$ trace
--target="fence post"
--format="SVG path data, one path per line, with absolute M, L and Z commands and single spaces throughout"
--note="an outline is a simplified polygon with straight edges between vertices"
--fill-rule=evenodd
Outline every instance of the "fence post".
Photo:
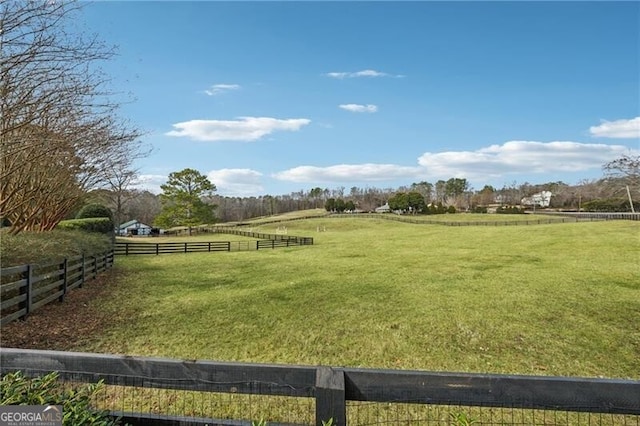
M 63 264 L 62 263 L 63 273 L 63 274 L 62 295 L 58 298 L 59 302 L 63 302 L 65 296 L 67 292 L 68 278 L 67 279 L 68 273 L 68 262 L 67 258 L 65 258 Z
M 156 243 L 156 255 L 159 255 L 159 243 Z
M 189 243 L 185 242 L 184 245 L 184 253 L 187 253 L 187 244 Z
M 259 250 L 259 240 L 257 240 L 256 243 L 256 250 Z
M 32 309 L 32 265 L 28 264 L 27 269 L 23 274 L 24 279 L 27 281 L 26 285 L 20 289 L 20 294 L 25 294 L 26 298 L 24 302 L 25 310 L 25 314 L 19 318 L 21 319 L 25 319 Z
M 125 256 L 128 256 L 129 243 L 127 242 L 125 242 Z
M 316 369 L 316 426 L 322 426 L 324 422 L 333 421 L 332 424 L 336 426 L 346 426 L 346 402 L 344 373 L 342 370 L 321 366 Z
M 230 252 L 231 252 L 231 243 L 229 240 L 227 243 L 227 251 Z
M 211 242 L 208 242 L 208 251 L 211 252 Z
M 86 267 L 85 262 L 85 254 L 83 251 L 82 258 L 82 272 L 81 281 L 78 287 L 81 289 L 85 280 Z
M 276 248 L 275 247 L 275 240 L 271 240 L 272 242 L 272 249 Z

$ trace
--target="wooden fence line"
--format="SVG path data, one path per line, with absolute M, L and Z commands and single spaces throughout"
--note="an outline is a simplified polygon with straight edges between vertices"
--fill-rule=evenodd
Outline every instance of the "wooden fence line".
M 449 221 L 427 220 L 413 219 L 410 217 L 398 215 L 390 213 L 377 213 L 375 214 L 363 213 L 361 214 L 333 214 L 328 217 L 335 218 L 357 218 L 380 219 L 415 224 L 423 224 L 449 226 L 453 227 L 466 226 L 522 226 L 548 224 L 569 223 L 578 222 L 576 218 L 535 219 L 531 220 L 493 221 Z
M 622 212 L 555 212 L 539 211 L 538 214 L 571 217 L 582 220 L 594 220 L 592 219 L 601 220 L 625 220 L 640 221 L 640 213 Z
M 212 227 L 213 232 L 227 234 L 244 236 L 261 240 L 282 241 L 289 241 L 293 245 L 313 245 L 313 237 L 304 237 L 282 234 L 276 234 L 260 233 L 223 227 Z
M 251 250 L 272 249 L 284 247 L 307 245 L 313 245 L 313 238 L 276 234 L 270 234 L 245 231 L 234 229 L 219 229 L 215 228 L 211 232 L 243 236 L 258 239 L 255 241 L 238 241 L 234 242 L 228 241 L 202 242 L 163 242 L 159 243 L 127 242 L 116 241 L 115 246 L 115 255 L 156 254 L 154 255 L 173 253 L 208 252 L 227 251 L 227 252 L 240 250 L 247 251 Z
M 320 426 L 323 420 L 333 419 L 335 426 L 346 425 L 347 401 L 473 406 L 617 414 L 640 416 L 640 380 L 630 380 L 458 373 L 441 373 L 414 371 L 235 363 L 151 358 L 128 356 L 5 348 L 0 348 L 0 366 L 2 374 L 18 371 L 32 377 L 56 371 L 62 380 L 92 382 L 102 379 L 107 385 L 113 385 L 211 392 L 234 393 L 315 398 L 316 412 L 316 425 Z M 153 416 L 155 424 L 175 424 L 175 418 L 144 413 L 126 413 L 125 419 L 143 424 Z M 212 423 L 211 419 L 200 419 L 203 423 Z
M 0 325 L 4 325 L 17 319 L 24 319 L 33 311 L 56 300 L 62 302 L 69 291 L 82 286 L 86 280 L 95 278 L 97 274 L 113 266 L 114 252 L 112 250 L 107 252 L 89 256 L 84 255 L 45 264 L 30 264 L 0 269 L 0 277 L 18 277 L 13 281 L 0 284 Z

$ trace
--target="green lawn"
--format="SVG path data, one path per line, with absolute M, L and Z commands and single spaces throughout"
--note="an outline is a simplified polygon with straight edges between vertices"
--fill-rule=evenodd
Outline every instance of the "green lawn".
M 113 313 L 113 326 L 82 350 L 195 359 L 354 366 L 453 371 L 640 378 L 640 223 L 627 221 L 496 227 L 450 227 L 407 224 L 383 220 L 320 218 L 286 223 L 289 235 L 313 236 L 316 245 L 251 252 L 185 254 L 116 258 L 116 268 L 126 272 L 113 297 L 101 307 Z M 278 224 L 268 224 L 253 231 L 275 233 Z

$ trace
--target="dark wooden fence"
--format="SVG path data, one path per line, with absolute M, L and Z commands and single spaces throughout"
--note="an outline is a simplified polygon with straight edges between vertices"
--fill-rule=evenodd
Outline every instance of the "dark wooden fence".
M 581 220 L 625 220 L 640 221 L 640 213 L 620 212 L 556 212 L 540 211 L 536 213 L 538 214 L 553 215 L 570 217 Z
M 77 287 L 81 287 L 86 280 L 95 278 L 97 274 L 113 266 L 114 255 L 113 250 L 96 255 L 80 256 L 53 263 L 24 265 L 0 269 L 0 277 L 3 281 L 0 285 L 0 318 L 0 325 L 4 325 L 17 319 L 23 319 L 32 312 L 40 307 L 57 300 L 62 302 L 69 291 Z
M 377 213 L 373 214 L 365 213 L 359 214 L 333 214 L 328 217 L 335 218 L 359 218 L 378 219 L 394 221 L 415 224 L 426 224 L 448 226 L 522 226 L 547 224 L 570 223 L 577 222 L 578 219 L 571 217 L 556 217 L 532 219 L 528 220 L 480 221 L 449 221 L 437 220 L 419 219 L 413 218 L 409 215 L 399 215 L 391 213 Z
M 115 244 L 115 255 L 153 254 L 158 255 L 172 253 L 178 253 L 232 251 L 243 251 L 280 248 L 285 247 L 307 245 L 313 245 L 313 238 L 275 234 L 260 233 L 228 228 L 215 228 L 215 230 L 209 230 L 208 232 L 220 233 L 243 236 L 256 239 L 256 241 L 227 241 L 205 242 L 164 242 L 154 243 L 117 241 Z
M 316 425 L 333 418 L 333 425 L 341 426 L 347 424 L 351 401 L 362 401 L 397 404 L 457 405 L 468 407 L 501 407 L 520 409 L 599 413 L 635 416 L 625 424 L 638 423 L 640 414 L 640 380 L 624 380 L 457 373 L 438 373 L 418 371 L 386 370 L 212 362 L 204 361 L 163 359 L 126 356 L 0 348 L 0 364 L 2 374 L 18 371 L 32 377 L 56 370 L 64 381 L 94 382 L 101 379 L 109 385 L 237 394 L 272 395 L 311 398 L 315 400 Z M 197 425 L 248 424 L 237 421 L 206 418 L 180 418 L 148 413 L 114 412 L 132 425 L 151 424 L 165 425 L 192 424 Z
M 284 234 L 272 234 L 247 231 L 225 227 L 214 227 L 212 232 L 234 235 L 244 236 L 261 240 L 282 241 L 286 241 L 290 243 L 290 245 L 313 245 L 313 237 L 303 237 Z

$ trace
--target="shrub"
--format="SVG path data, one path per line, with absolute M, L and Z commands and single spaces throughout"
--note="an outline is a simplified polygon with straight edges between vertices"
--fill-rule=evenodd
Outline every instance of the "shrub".
M 456 209 L 455 206 L 451 205 L 447 208 L 447 213 L 452 214 L 456 213 Z
M 87 232 L 96 232 L 106 234 L 113 232 L 114 226 L 112 221 L 110 218 L 102 217 L 95 217 L 97 218 L 75 219 L 65 220 L 60 222 L 57 226 L 58 229 L 75 230 L 79 230 Z
M 488 212 L 487 207 L 483 206 L 477 206 L 473 208 L 471 212 L 474 213 L 482 214 L 486 214 Z
M 88 204 L 82 207 L 76 216 L 76 219 L 97 218 L 106 218 L 113 219 L 112 213 L 110 209 L 103 205 L 95 203 L 91 203 L 93 204 Z
M 526 210 L 517 207 L 515 206 L 502 206 L 497 208 L 496 213 L 501 214 L 524 214 Z
M 104 384 L 101 380 L 96 384 L 88 384 L 70 387 L 58 382 L 58 373 L 53 372 L 41 377 L 27 378 L 20 371 L 4 375 L 0 383 L 0 405 L 60 405 L 63 409 L 63 425 L 89 425 L 102 426 L 119 425 L 121 420 L 110 417 L 106 410 L 98 410 L 91 406 L 93 400 L 102 392 Z
M 428 214 L 442 214 L 447 213 L 448 209 L 448 208 L 443 205 L 442 202 L 438 202 L 437 205 L 431 204 L 424 209 L 425 213 Z
M 628 200 L 624 199 L 602 199 L 598 200 L 593 200 L 582 204 L 583 210 L 589 212 L 627 212 L 631 211 L 630 204 Z M 636 210 L 640 210 L 640 203 L 634 201 L 634 207 Z

